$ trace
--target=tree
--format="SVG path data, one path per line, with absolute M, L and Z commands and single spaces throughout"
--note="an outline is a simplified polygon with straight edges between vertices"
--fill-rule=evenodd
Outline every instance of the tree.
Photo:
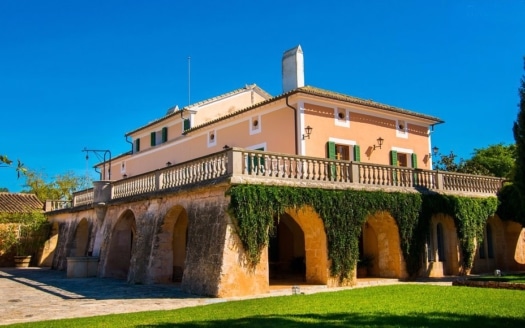
M 494 176 L 507 178 L 511 178 L 514 172 L 515 161 L 516 157 L 516 146 L 514 145 L 494 144 L 485 148 L 475 149 L 472 158 L 465 160 L 461 158 L 457 161 L 457 156 L 451 151 L 449 155 L 441 155 L 435 166 L 436 169 L 445 171 L 462 173 L 479 175 Z
M 12 167 L 12 160 L 11 160 L 6 156 L 8 155 L 0 155 L 0 167 Z M 15 169 L 17 173 L 17 174 L 19 178 L 21 174 L 25 174 L 27 170 L 24 166 L 24 165 L 19 159 L 17 162 L 17 165 Z
M 523 203 L 525 192 L 525 73 L 521 79 L 521 85 L 518 90 L 520 99 L 519 106 L 519 111 L 515 122 L 513 128 L 514 137 L 516 142 L 516 166 L 514 178 L 514 184 L 516 189 L 519 194 L 520 203 Z M 524 58 L 524 70 L 525 68 L 525 56 Z
M 25 187 L 28 187 L 22 192 L 34 193 L 43 203 L 47 200 L 71 200 L 73 192 L 83 189 L 87 189 L 91 182 L 88 178 L 75 175 L 73 172 L 67 172 L 64 174 L 55 176 L 53 181 L 47 182 L 47 177 L 44 172 L 39 172 L 31 170 L 28 170 L 25 175 Z

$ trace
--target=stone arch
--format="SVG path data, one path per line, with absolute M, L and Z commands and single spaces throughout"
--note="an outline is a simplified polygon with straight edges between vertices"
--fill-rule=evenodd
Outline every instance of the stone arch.
M 130 268 L 130 262 L 133 251 L 134 242 L 136 237 L 136 221 L 134 213 L 130 210 L 126 210 L 120 216 L 111 233 L 107 258 L 106 263 L 105 276 L 121 279 L 126 279 Z
M 80 257 L 87 256 L 89 242 L 90 232 L 90 226 L 86 218 L 82 218 L 77 225 L 75 231 L 74 237 L 73 244 L 70 250 L 69 255 L 73 257 Z
M 182 282 L 185 265 L 187 246 L 188 215 L 183 206 L 174 206 L 167 211 L 161 227 L 161 231 L 158 235 L 158 246 L 157 253 L 159 258 L 158 265 L 153 269 L 157 271 L 155 275 L 155 281 L 159 283 L 174 282 Z
M 370 262 L 368 266 L 368 275 L 375 277 L 394 278 L 407 278 L 407 274 L 405 261 L 403 257 L 400 242 L 399 231 L 396 220 L 387 212 L 379 212 L 372 215 L 368 216 L 362 230 L 361 253 L 360 258 L 368 258 Z
M 271 239 L 271 244 L 268 249 L 269 271 L 270 280 L 274 280 L 274 278 L 290 278 L 290 282 L 314 284 L 327 284 L 328 280 L 328 261 L 327 244 L 323 221 L 313 209 L 309 207 L 304 207 L 300 209 L 287 210 L 285 214 L 281 215 L 276 232 L 277 238 Z
M 459 247 L 459 243 L 456 229 L 454 221 L 451 217 L 443 214 L 437 214 L 432 216 L 430 225 L 430 229 L 427 243 L 428 251 L 428 276 L 433 277 L 441 277 L 445 275 L 455 275 L 459 273 L 460 264 Z
M 483 240 L 478 245 L 476 254 L 472 270 L 472 273 L 477 273 L 490 272 L 498 268 L 502 268 L 505 255 L 504 254 L 505 244 L 503 222 L 496 216 L 492 216 L 487 221 L 484 231 Z

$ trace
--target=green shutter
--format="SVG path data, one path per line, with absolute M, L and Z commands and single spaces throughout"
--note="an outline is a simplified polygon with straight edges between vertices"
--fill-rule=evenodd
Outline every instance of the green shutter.
M 185 119 L 183 123 L 183 127 L 184 131 L 185 131 L 191 128 L 191 123 L 190 119 Z
M 359 162 L 360 162 L 360 146 L 358 145 L 354 145 L 353 149 L 354 153 L 354 161 Z
M 398 165 L 397 151 L 392 150 L 390 156 L 391 154 L 391 165 L 396 166 Z
M 168 138 L 168 129 L 167 127 L 163 127 L 162 130 L 162 143 L 167 142 Z
M 336 151 L 335 142 L 329 142 L 331 141 L 327 142 L 327 158 L 332 159 L 336 159 Z
M 412 167 L 413 169 L 417 169 L 417 154 L 413 153 L 412 153 L 411 157 L 412 163 Z M 413 177 L 413 181 L 414 185 L 418 185 L 419 183 L 418 175 L 417 171 L 414 171 Z
M 417 168 L 417 154 L 413 153 L 412 154 L 412 168 Z
M 136 152 L 139 152 L 140 150 L 140 138 L 137 138 L 135 141 L 135 148 Z
M 398 164 L 397 151 L 393 151 L 393 149 L 390 154 L 391 164 L 393 166 L 397 166 Z M 398 181 L 398 173 L 395 168 L 392 171 L 392 179 L 393 185 L 397 185 Z
M 327 142 L 327 157 L 330 159 L 336 159 L 336 149 L 335 142 L 329 142 L 331 141 Z M 336 166 L 332 164 L 331 164 L 328 170 L 327 174 L 328 174 L 330 179 L 334 179 L 335 181 L 336 175 Z
M 150 144 L 151 146 L 155 146 L 156 142 L 155 143 L 156 139 L 156 134 L 155 132 L 151 132 L 150 137 Z

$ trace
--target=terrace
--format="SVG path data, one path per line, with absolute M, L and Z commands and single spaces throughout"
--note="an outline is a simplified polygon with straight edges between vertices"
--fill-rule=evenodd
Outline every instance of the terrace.
M 464 174 L 433 170 L 428 170 L 318 158 L 235 148 L 230 148 L 217 153 L 117 181 L 96 181 L 93 188 L 74 193 L 72 201 L 46 201 L 46 211 L 53 211 L 109 202 L 129 197 L 164 192 L 175 191 L 179 188 L 199 183 L 227 180 L 232 184 L 262 184 L 329 189 L 364 189 L 409 192 L 436 192 L 449 194 L 484 197 L 494 196 L 503 185 L 504 179 L 494 177 Z

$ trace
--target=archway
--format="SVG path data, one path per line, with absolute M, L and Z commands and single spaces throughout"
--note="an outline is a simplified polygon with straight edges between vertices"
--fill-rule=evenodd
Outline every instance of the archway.
M 44 245 L 41 258 L 38 265 L 44 267 L 53 267 L 53 259 L 56 248 L 58 243 L 59 235 L 59 226 L 58 222 L 53 222 L 51 228 L 50 234 Z
M 451 217 L 441 214 L 437 214 L 432 217 L 431 222 L 428 241 L 428 276 L 433 277 L 441 277 L 445 275 L 455 275 L 459 273 L 459 244 L 455 225 L 453 220 Z
M 360 260 L 366 262 L 368 276 L 388 278 L 403 278 L 407 277 L 406 267 L 404 259 L 402 254 L 398 227 L 394 218 L 388 212 L 379 212 L 368 217 L 363 227 L 360 244 Z
M 171 278 L 170 280 L 174 282 L 181 282 L 184 274 L 184 266 L 186 259 L 186 251 L 188 232 L 188 215 L 182 206 L 178 206 L 171 209 L 166 215 L 165 223 L 166 227 L 170 232 L 171 238 L 171 258 L 172 266 Z
M 304 234 L 301 228 L 289 214 L 282 214 L 279 220 L 276 217 L 274 220 L 275 230 L 272 236 L 270 236 L 270 242 L 268 250 L 270 284 L 277 284 L 284 281 L 292 283 L 297 282 L 304 283 L 306 279 L 305 246 Z
M 302 283 L 326 285 L 328 283 L 329 269 L 327 242 L 323 221 L 315 210 L 307 205 L 298 209 L 288 209 L 285 214 L 281 215 L 279 224 L 276 225 L 276 235 L 271 240 L 268 249 L 269 273 L 270 285 L 278 284 L 278 278 L 283 277 L 292 279 L 286 282 L 298 284 Z
M 82 257 L 87 255 L 90 231 L 89 233 L 89 224 L 86 218 L 83 218 L 78 224 L 75 231 L 75 235 L 72 247 L 69 252 L 70 256 L 77 257 Z
M 133 250 L 133 245 L 136 233 L 136 226 L 135 217 L 132 211 L 126 210 L 121 216 L 115 225 L 111 234 L 108 254 L 106 264 L 105 276 L 121 279 L 126 279 L 129 271 L 131 258 Z

